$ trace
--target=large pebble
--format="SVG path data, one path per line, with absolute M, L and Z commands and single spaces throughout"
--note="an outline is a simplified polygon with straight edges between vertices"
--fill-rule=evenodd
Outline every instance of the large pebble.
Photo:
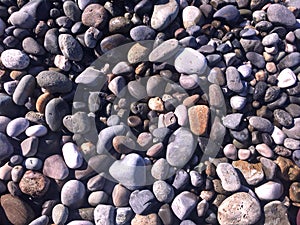
M 7 135 L 11 137 L 16 137 L 25 131 L 29 126 L 29 121 L 27 119 L 20 117 L 9 122 L 7 126 L 6 131 Z
M 247 161 L 243 161 L 241 160 L 239 161 L 234 161 L 232 164 L 236 169 L 240 171 L 246 180 L 246 182 L 250 185 L 256 185 L 261 182 L 264 178 L 264 174 L 262 164 L 260 163 L 252 164 L 254 163 L 248 163 Z
M 28 55 L 19 50 L 15 49 L 10 49 L 3 51 L 1 55 L 1 61 L 4 66 L 9 69 L 16 70 L 20 70 L 24 69 L 28 67 L 30 63 L 30 59 L 29 59 Z
M 188 130 L 184 128 L 179 128 L 173 133 L 174 137 L 174 140 L 168 144 L 166 154 L 166 159 L 168 163 L 172 166 L 182 168 L 191 158 L 195 150 L 195 141 L 192 133 Z
M 169 26 L 175 19 L 178 14 L 179 10 L 179 5 L 177 1 L 175 0 L 170 0 L 166 1 L 162 0 L 158 0 L 154 6 L 154 7 L 151 19 L 151 27 L 156 30 L 160 31 L 163 30 Z
M 64 180 L 69 175 L 69 171 L 63 159 L 60 155 L 53 155 L 49 157 L 44 161 L 43 174 L 47 176 L 56 180 Z
M 29 98 L 32 94 L 34 90 L 36 83 L 36 82 L 35 78 L 31 75 L 27 75 L 23 77 L 22 78 L 18 84 L 13 94 L 13 101 L 18 105 L 24 105 L 28 100 L 28 96 Z
M 115 220 L 114 222 L 115 214 L 115 210 L 113 206 L 109 205 L 106 205 L 100 204 L 95 208 L 94 213 L 94 221 L 96 225 L 110 225 L 114 224 Z
M 57 131 L 62 127 L 63 123 L 62 121 L 64 116 L 66 116 L 69 112 L 69 106 L 66 101 L 65 101 L 61 98 L 52 98 L 54 99 L 50 100 L 46 106 L 45 111 L 45 119 L 47 124 L 52 131 Z
M 147 190 L 140 190 L 142 191 L 137 190 L 133 192 L 132 192 L 130 196 L 129 203 L 133 211 L 137 214 L 142 214 L 147 212 L 154 207 L 157 203 L 155 197 L 151 191 Z
M 11 194 L 1 195 L 1 205 L 3 209 L 6 216 L 11 223 L 15 225 L 22 225 L 29 224 L 34 218 L 35 214 L 32 208 L 25 202 L 19 198 L 20 197 L 9 195 Z
M 196 206 L 198 202 L 198 197 L 193 193 L 186 191 L 184 191 L 177 195 L 173 201 L 171 206 L 174 213 L 180 220 L 184 220 L 185 219 L 189 216 L 192 211 Z
M 130 37 L 135 41 L 149 40 L 153 40 L 155 38 L 156 32 L 151 28 L 147 26 L 143 25 L 140 25 L 135 27 L 130 30 Z
M 266 204 L 263 208 L 264 213 L 265 215 L 265 219 L 264 224 L 267 225 L 272 225 L 277 223 L 280 224 L 290 224 L 290 222 L 288 216 L 288 208 L 284 203 L 277 200 L 276 200 Z
M 221 180 L 223 189 L 227 191 L 236 191 L 240 189 L 241 185 L 240 179 L 237 172 L 236 171 L 232 165 L 228 163 L 221 163 L 219 164 L 218 165 L 216 171 L 218 175 Z
M 267 14 L 268 20 L 273 23 L 276 24 L 285 26 L 290 27 L 294 26 L 296 23 L 296 19 L 294 14 L 285 6 L 281 4 L 273 4 L 268 7 Z
M 48 131 L 46 127 L 43 125 L 41 125 L 37 124 L 39 125 L 34 125 L 27 128 L 25 132 L 26 135 L 30 137 L 32 136 L 39 137 L 46 135 Z
M 133 214 L 133 212 L 131 208 L 129 207 L 119 207 L 121 208 L 117 208 L 116 213 L 116 225 L 123 225 L 127 223 L 132 218 Z M 133 224 L 134 222 L 132 221 L 131 223 Z M 139 222 L 138 224 L 140 224 Z
M 75 61 L 80 61 L 83 57 L 83 52 L 82 48 L 80 44 L 72 35 L 68 34 L 60 34 L 58 38 L 58 41 L 60 49 L 63 54 L 67 59 Z
M 45 54 L 45 50 L 44 49 L 37 41 L 30 37 L 26 37 L 22 42 L 22 46 L 25 52 L 29 54 L 36 55 L 40 56 Z
M 227 5 L 223 7 L 216 12 L 214 13 L 213 17 L 217 19 L 225 20 L 227 23 L 232 24 L 233 22 L 233 24 L 237 22 L 240 16 L 240 13 L 236 7 L 232 5 Z
M 279 199 L 283 193 L 283 186 L 281 183 L 272 181 L 268 181 L 268 182 L 261 185 L 255 188 L 255 192 L 259 199 L 262 200 L 267 200 L 267 201 Z
M 193 106 L 188 109 L 188 114 L 190 126 L 190 128 L 193 134 L 200 136 L 205 134 L 207 130 L 208 126 L 210 110 L 209 109 L 206 105 L 196 105 L 198 106 Z
M 249 124 L 255 128 L 257 130 L 263 132 L 271 133 L 273 131 L 273 127 L 272 123 L 268 120 L 264 118 L 256 116 L 252 116 L 249 120 Z
M 206 59 L 201 53 L 191 48 L 185 48 L 179 52 L 176 56 L 174 63 L 174 65 L 176 69 L 179 73 L 190 74 L 196 74 L 200 75 L 204 73 L 205 72 L 207 68 L 207 64 Z M 188 62 L 185 60 L 189 58 Z
M 205 22 L 203 20 L 204 18 L 202 14 L 200 9 L 194 6 L 188 6 L 184 8 L 182 12 L 182 18 L 184 27 L 187 28 L 199 24 L 197 23 L 201 23 Z
M 74 143 L 70 142 L 66 143 L 65 143 L 62 148 L 62 152 L 63 154 L 64 160 L 66 164 L 70 169 L 74 169 L 78 168 L 82 165 L 83 161 L 83 157 L 79 151 L 79 149 Z
M 108 21 L 108 14 L 106 10 L 102 5 L 98 4 L 89 4 L 84 10 L 82 14 L 82 18 L 81 19 L 83 24 L 89 27 L 94 27 L 100 29 L 102 29 Z
M 53 54 L 61 54 L 58 42 L 58 39 L 59 33 L 57 28 L 54 28 L 50 29 L 46 32 L 44 40 L 44 46 L 47 51 Z
M 231 129 L 237 129 L 239 126 L 242 120 L 243 114 L 239 113 L 234 113 L 227 115 L 223 118 L 222 119 L 223 125 L 228 128 Z
M 218 209 L 218 221 L 221 225 L 225 225 L 232 224 L 237 225 L 254 224 L 260 219 L 261 215 L 261 209 L 259 201 L 251 195 L 245 192 L 239 192 L 230 196 L 224 200 L 221 204 Z
M 77 180 L 68 180 L 70 181 L 66 182 L 62 188 L 61 193 L 61 202 L 66 206 L 72 208 L 79 208 L 82 204 L 85 198 L 86 189 L 83 183 Z
M 170 39 L 166 41 L 165 41 L 155 48 L 152 51 L 149 56 L 149 60 L 152 62 L 163 62 L 169 59 L 173 56 L 178 52 L 180 48 L 179 43 L 176 39 Z
M 159 202 L 168 203 L 169 203 L 173 200 L 174 196 L 174 191 L 172 187 L 167 182 L 163 181 L 155 181 L 153 185 L 153 192 L 156 198 Z
M 48 92 L 53 93 L 66 93 L 71 91 L 72 87 L 72 83 L 67 77 L 67 76 L 61 73 L 54 71 L 41 71 L 36 78 L 37 80 L 38 85 L 42 88 L 46 89 Z
M 282 88 L 286 88 L 290 87 L 295 84 L 297 80 L 296 77 L 296 76 L 292 70 L 288 68 L 287 68 L 283 70 L 282 70 L 278 76 L 277 78 L 278 82 L 278 87 Z
M 57 206 L 56 204 L 52 210 L 52 214 L 53 222 L 56 224 L 65 224 L 67 220 L 69 215 L 69 211 L 67 207 L 62 204 L 57 204 Z

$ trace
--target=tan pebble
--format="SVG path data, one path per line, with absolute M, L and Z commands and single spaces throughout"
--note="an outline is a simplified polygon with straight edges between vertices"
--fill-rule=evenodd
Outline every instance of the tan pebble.
M 36 102 L 36 108 L 39 113 L 44 113 L 45 111 L 46 104 L 50 101 L 53 97 L 50 93 L 46 92 L 45 93 L 39 96 Z
M 276 159 L 275 163 L 279 166 L 280 170 L 280 175 L 282 178 L 283 179 L 289 181 L 295 181 L 299 180 L 300 176 L 300 169 L 297 165 L 293 163 L 293 161 L 287 158 L 280 156 Z
M 24 72 L 26 71 L 11 71 L 10 76 L 13 80 L 19 80 L 28 73 Z
M 192 106 L 192 107 L 188 109 L 188 114 L 190 126 L 191 131 L 196 135 L 200 135 L 198 136 L 205 134 L 207 130 L 209 117 L 209 108 L 205 105 L 195 105 L 197 106 Z
M 131 225 L 160 225 L 162 224 L 160 219 L 157 214 L 153 213 L 152 214 L 144 215 L 140 215 L 136 214 L 136 215 L 131 222 Z
M 156 97 L 149 99 L 148 105 L 150 109 L 156 111 L 160 112 L 164 111 L 164 105 L 162 100 L 160 99 L 162 98 Z
M 190 107 L 194 105 L 199 101 L 200 97 L 198 94 L 196 94 L 191 96 L 190 96 L 184 99 L 183 101 L 183 105 L 187 107 Z

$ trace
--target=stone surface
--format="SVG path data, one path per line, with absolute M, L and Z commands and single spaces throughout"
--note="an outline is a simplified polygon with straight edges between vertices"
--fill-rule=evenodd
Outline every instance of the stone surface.
M 29 121 L 27 119 L 19 117 L 9 122 L 7 126 L 6 131 L 7 135 L 11 137 L 16 137 L 22 133 L 27 129 L 29 125 Z
M 155 181 L 153 185 L 153 192 L 156 198 L 159 202 L 168 203 L 169 203 L 173 200 L 174 196 L 174 192 L 173 188 L 169 184 L 164 181 Z
M 47 124 L 52 131 L 57 131 L 61 128 L 63 123 L 62 122 L 63 117 L 67 115 L 69 112 L 69 106 L 66 101 L 65 101 L 61 98 L 54 98 L 50 100 L 46 106 L 45 111 L 45 119 Z
M 63 157 L 66 164 L 70 169 L 75 169 L 80 167 L 83 163 L 83 157 L 81 153 L 78 151 L 80 151 L 78 147 L 73 143 L 69 142 L 68 142 L 64 144 L 62 148 Z
M 52 214 L 53 222 L 56 224 L 65 224 L 67 220 L 69 215 L 69 211 L 67 207 L 62 204 L 57 204 L 57 206 L 56 204 L 52 210 Z
M 263 170 L 262 165 L 261 163 L 251 164 L 245 161 L 241 161 L 241 160 L 239 161 L 234 161 L 232 164 L 234 167 L 240 171 L 246 180 L 249 185 L 256 185 L 261 182 L 264 178 L 264 174 Z
M 263 211 L 265 215 L 265 219 L 264 224 L 268 225 L 277 224 L 275 223 L 286 224 L 290 224 L 288 217 L 288 209 L 282 202 L 278 201 L 271 201 L 264 206 Z
M 269 21 L 275 24 L 283 25 L 289 27 L 291 27 L 295 25 L 296 21 L 296 19 L 294 15 L 288 8 L 283 5 L 279 4 L 273 4 L 269 6 L 267 12 L 267 16 Z
M 270 121 L 264 118 L 255 116 L 252 116 L 249 120 L 249 124 L 255 128 L 257 130 L 262 132 L 266 132 L 269 133 L 273 131 L 273 126 Z
M 236 23 L 238 20 L 240 16 L 240 13 L 236 7 L 232 5 L 228 5 L 223 7 L 222 8 L 215 12 L 213 16 L 214 18 L 223 20 L 230 24 L 232 23 Z
M 18 105 L 26 105 L 24 104 L 28 101 L 28 97 L 32 97 L 31 96 L 35 88 L 36 82 L 35 78 L 31 75 L 24 75 L 26 76 L 22 77 L 15 90 L 13 94 L 13 101 Z
M 198 197 L 194 194 L 190 192 L 186 191 L 184 191 L 175 197 L 172 203 L 171 207 L 174 213 L 180 220 L 184 220 L 185 219 L 189 216 L 192 211 L 196 206 L 198 202 Z
M 152 62 L 163 62 L 173 57 L 180 49 L 179 43 L 178 40 L 174 39 L 170 39 L 165 41 L 152 50 L 150 54 L 149 55 L 149 60 Z
M 83 52 L 82 48 L 80 44 L 72 35 L 68 34 L 60 34 L 58 38 L 58 43 L 61 51 L 66 58 L 70 60 L 76 61 L 80 61 L 83 57 Z
M 218 165 L 216 171 L 222 183 L 222 187 L 227 191 L 237 191 L 241 186 L 240 178 L 239 178 L 238 174 L 232 165 L 228 163 L 221 163 L 219 164 Z
M 43 174 L 51 178 L 58 180 L 64 180 L 69 175 L 69 171 L 63 159 L 60 155 L 53 155 L 45 159 L 43 169 Z
M 66 206 L 70 208 L 79 208 L 82 204 L 85 198 L 86 191 L 83 183 L 77 180 L 68 180 L 70 181 L 66 182 L 62 188 L 61 193 L 61 202 Z
M 204 105 L 196 105 L 198 106 L 193 106 L 188 109 L 188 114 L 190 126 L 190 128 L 193 133 L 194 134 L 200 136 L 205 134 L 207 130 L 209 120 L 209 116 L 210 112 L 208 107 Z
M 99 204 L 95 209 L 94 214 L 94 221 L 96 225 L 109 225 L 114 224 L 115 212 L 114 206 L 108 205 Z
M 199 24 L 197 23 L 202 23 L 204 18 L 199 8 L 198 8 L 194 6 L 186 6 L 182 12 L 182 18 L 184 27 L 187 28 Z
M 255 188 L 255 192 L 259 199 L 262 200 L 267 200 L 267 201 L 279 199 L 283 193 L 283 185 L 280 183 L 272 181 L 268 181 L 268 182 L 261 185 Z
M 68 78 L 67 76 L 61 73 L 53 71 L 41 71 L 36 78 L 37 80 L 37 84 L 42 88 L 46 89 L 48 92 L 53 93 L 66 93 L 71 91 L 72 87 L 72 83 Z
M 10 49 L 3 51 L 1 55 L 1 61 L 6 68 L 14 70 L 20 70 L 24 69 L 28 67 L 30 63 L 30 60 L 27 54 L 24 53 L 17 49 Z
M 232 195 L 226 198 L 221 204 L 218 209 L 218 222 L 222 225 L 232 224 L 239 225 L 250 224 L 254 224 L 260 219 L 262 212 L 261 214 L 261 209 L 259 201 L 255 198 L 249 194 L 245 192 L 240 192 Z
M 132 219 L 131 224 L 132 225 L 138 225 L 142 224 L 153 225 L 160 225 L 162 224 L 160 219 L 158 215 L 154 213 L 146 215 L 137 215 Z
M 102 29 L 108 21 L 108 14 L 106 10 L 102 5 L 98 4 L 89 4 L 84 10 L 82 14 L 82 23 L 87 26 L 90 27 L 94 27 L 100 29 Z
M 149 212 L 152 208 L 156 206 L 157 202 L 152 192 L 148 190 L 144 190 L 138 191 L 140 190 L 136 190 L 130 194 L 129 204 L 133 211 L 137 214 L 141 214 Z
M 287 88 L 295 84 L 296 80 L 296 77 L 294 73 L 291 69 L 287 68 L 283 70 L 282 70 L 278 76 L 277 78 L 278 82 L 278 87 L 283 88 Z

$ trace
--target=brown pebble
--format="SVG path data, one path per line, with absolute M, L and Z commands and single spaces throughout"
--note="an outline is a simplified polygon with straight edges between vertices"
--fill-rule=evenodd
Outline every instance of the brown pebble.
M 190 107 L 194 105 L 199 101 L 200 97 L 200 95 L 196 94 L 191 96 L 190 96 L 184 99 L 183 101 L 183 105 L 187 107 Z
M 1 205 L 3 209 L 6 216 L 11 223 L 15 225 L 26 225 L 30 223 L 35 217 L 35 214 L 31 207 L 25 202 L 20 199 L 19 197 L 13 196 L 9 194 L 7 194 L 0 197 Z
M 24 72 L 26 71 L 11 71 L 10 75 L 11 79 L 15 80 L 19 80 L 28 73 Z
M 266 71 L 260 70 L 259 71 L 255 73 L 255 77 L 257 81 L 265 81 L 267 78 L 267 74 L 264 72 Z
M 266 63 L 266 70 L 270 73 L 276 73 L 277 72 L 277 68 L 274 62 L 270 62 Z
M 280 170 L 280 175 L 282 178 L 283 179 L 287 181 L 295 181 L 299 180 L 300 176 L 300 169 L 297 165 L 292 162 L 292 160 L 285 158 L 281 156 L 280 156 L 276 159 L 275 163 L 279 166 Z
M 122 154 L 127 154 L 131 152 L 135 149 L 136 145 L 134 141 L 130 138 L 125 136 L 118 136 L 114 137 L 112 142 L 113 144 L 114 149 L 119 153 Z
M 205 134 L 207 130 L 209 117 L 209 108 L 205 105 L 195 105 L 197 106 L 192 106 L 192 107 L 188 109 L 188 115 L 189 119 L 190 127 L 191 130 L 194 134 L 199 136 Z
M 129 127 L 136 127 L 142 124 L 142 119 L 141 121 L 140 117 L 136 116 L 129 116 L 127 119 L 127 123 Z
M 293 183 L 292 183 L 289 189 L 289 195 L 290 199 L 294 202 L 300 203 L 300 184 L 299 182 L 295 182 Z
M 113 202 L 116 207 L 123 207 L 128 206 L 129 202 L 129 199 L 131 192 L 126 188 L 120 184 L 117 184 L 114 188 L 112 194 L 112 198 Z
M 103 28 L 108 21 L 108 14 L 106 10 L 102 5 L 98 4 L 89 4 L 84 10 L 82 14 L 82 22 L 85 26 L 99 28 Z
M 45 111 L 46 104 L 50 101 L 53 97 L 50 93 L 46 92 L 45 93 L 39 96 L 36 102 L 36 110 L 40 113 L 44 113 Z
M 136 215 L 131 222 L 131 225 L 160 225 L 162 224 L 160 219 L 159 216 L 155 213 L 151 213 L 153 214 L 144 215 L 140 215 L 136 214 Z
M 150 157 L 158 157 L 163 151 L 164 147 L 162 143 L 160 142 L 158 143 L 157 143 L 152 146 L 147 150 L 146 155 Z
M 47 191 L 49 187 L 50 182 L 49 178 L 45 177 L 43 174 L 33 171 L 29 170 L 25 172 L 25 173 L 20 181 L 19 185 L 20 189 L 23 193 L 31 196 L 32 197 L 40 197 L 44 196 Z

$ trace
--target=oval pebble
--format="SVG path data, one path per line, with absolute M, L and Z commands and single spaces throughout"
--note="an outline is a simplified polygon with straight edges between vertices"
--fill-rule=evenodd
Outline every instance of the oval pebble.
M 2 52 L 1 56 L 1 60 L 4 66 L 9 69 L 16 70 L 20 70 L 24 69 L 28 67 L 30 63 L 30 60 L 27 54 L 24 53 L 17 49 L 9 49 Z
M 30 136 L 34 136 L 39 137 L 46 135 L 48 131 L 46 127 L 43 125 L 35 125 L 28 127 L 25 132 L 26 135 L 30 137 Z
M 70 169 L 74 169 L 78 168 L 82 165 L 83 161 L 83 157 L 79 151 L 79 149 L 74 143 L 68 142 L 69 143 L 65 143 L 62 148 L 62 152 L 63 154 L 64 160 L 66 164 Z
M 11 137 L 16 137 L 25 131 L 29 126 L 29 121 L 27 119 L 20 117 L 9 122 L 7 126 L 6 131 L 7 135 Z

